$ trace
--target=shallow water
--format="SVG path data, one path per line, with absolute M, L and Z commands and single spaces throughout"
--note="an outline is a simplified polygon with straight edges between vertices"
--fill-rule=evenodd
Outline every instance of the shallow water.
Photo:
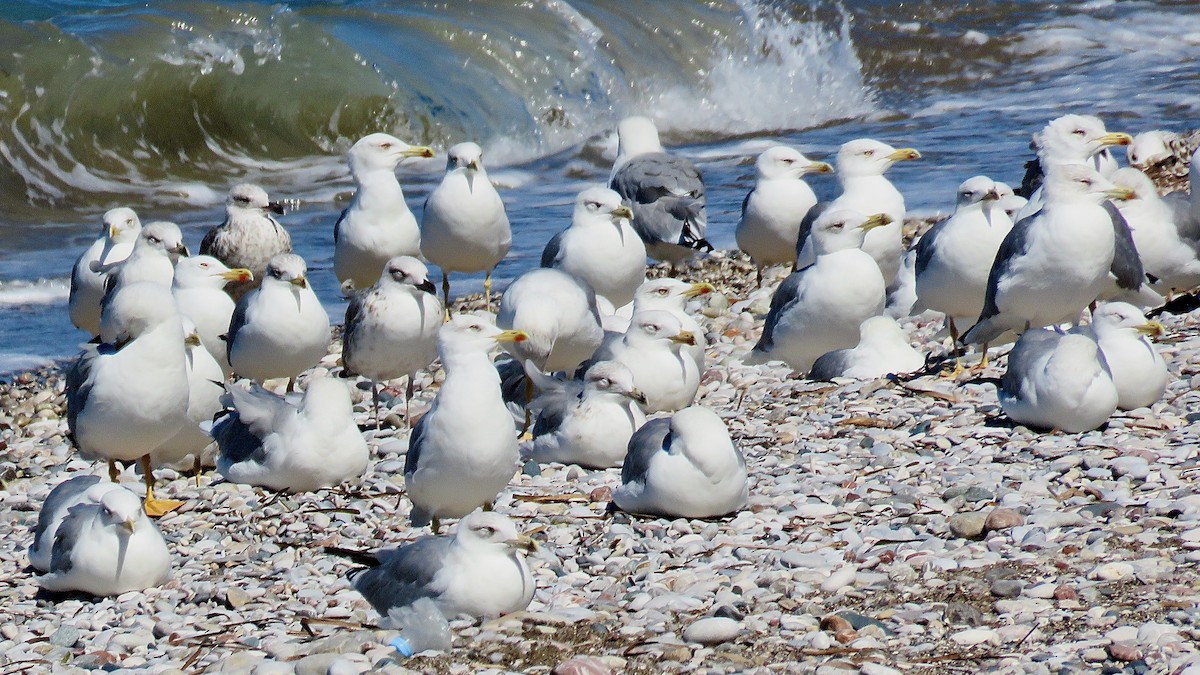
M 654 115 L 669 146 L 699 163 L 709 187 L 710 241 L 730 248 L 742 199 L 752 183 L 752 157 L 773 143 L 792 143 L 811 156 L 827 159 L 843 141 L 864 135 L 922 150 L 923 160 L 897 165 L 890 174 L 916 212 L 947 210 L 958 182 L 980 172 L 1016 185 L 1022 176 L 1029 135 L 1052 117 L 1068 112 L 1099 113 L 1114 131 L 1194 128 L 1200 101 L 1194 94 L 1200 63 L 1189 57 L 1200 45 L 1200 13 L 1188 4 L 1160 2 L 833 3 L 779 3 L 727 0 L 632 3 L 616 0 L 526 2 L 487 0 L 470 3 L 299 2 L 290 4 L 183 2 L 145 4 L 86 1 L 0 3 L 0 189 L 0 373 L 40 359 L 69 356 L 85 336 L 70 325 L 65 308 L 66 279 L 75 256 L 98 234 L 100 214 L 116 205 L 132 205 L 144 218 L 179 221 L 194 248 L 206 228 L 221 221 L 227 187 L 246 180 L 262 183 L 275 198 L 292 200 L 293 210 L 283 218 L 333 317 L 343 312 L 331 268 L 333 224 L 352 187 L 341 154 L 360 136 L 377 129 L 440 148 L 466 138 L 480 142 L 514 224 L 514 249 L 496 273 L 504 281 L 535 264 L 545 240 L 568 223 L 572 196 L 583 186 L 606 180 L 614 148 L 611 130 L 619 118 L 636 113 Z M 408 161 L 399 171 L 414 213 L 442 172 L 444 158 Z M 817 193 L 828 194 L 837 184 L 825 176 L 814 180 Z M 454 284 L 458 292 L 479 289 L 479 278 Z

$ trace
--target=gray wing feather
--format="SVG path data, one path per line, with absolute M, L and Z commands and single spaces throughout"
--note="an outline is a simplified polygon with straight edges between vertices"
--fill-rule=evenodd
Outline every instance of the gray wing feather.
M 647 471 L 654 455 L 661 451 L 667 451 L 672 438 L 670 434 L 670 418 L 659 418 L 648 422 L 635 432 L 630 439 L 621 474 L 622 483 L 644 482 Z
M 852 364 L 853 358 L 852 349 L 847 348 L 831 351 L 819 357 L 814 363 L 808 375 L 809 379 L 817 381 L 829 381 L 836 377 L 841 377 Z
M 248 293 L 239 299 L 231 316 L 229 328 L 224 337 L 226 344 L 226 356 L 227 360 L 231 358 L 232 347 L 237 334 L 246 323 L 246 316 L 249 300 L 253 297 L 254 293 Z
M 61 482 L 51 491 L 42 505 L 34 532 L 35 543 L 41 540 L 54 518 L 65 504 L 75 500 L 93 486 L 100 482 L 100 476 L 87 474 L 85 475 L 77 475 L 67 480 Z
M 350 578 L 354 586 L 377 611 L 385 616 L 390 609 L 409 605 L 422 597 L 435 598 L 440 594 L 431 587 L 431 583 L 444 564 L 451 542 L 450 537 L 422 537 L 408 545 L 390 552 L 381 551 L 379 557 L 383 561 L 379 566 L 352 573 Z
M 1105 201 L 1103 206 L 1110 216 L 1114 231 L 1114 255 L 1110 270 L 1116 278 L 1118 287 L 1129 290 L 1138 290 L 1146 280 L 1144 269 L 1134 241 L 1132 233 L 1126 220 L 1117 208 L 1111 202 Z
M 346 218 L 349 212 L 349 207 L 341 212 L 333 228 L 333 238 L 335 245 L 339 242 L 340 236 L 340 229 L 343 222 Z
M 92 366 L 99 353 L 99 345 L 88 344 L 67 370 L 66 375 L 65 391 L 67 399 L 67 417 L 69 436 L 74 444 L 78 447 L 74 434 L 77 417 L 87 403 L 93 384 L 90 377 Z
M 262 440 L 240 417 L 236 411 L 229 411 L 227 415 L 218 420 L 210 430 L 210 434 L 218 444 L 219 453 L 230 465 L 250 461 L 260 464 L 266 462 L 266 453 Z
M 56 530 L 52 550 L 50 568 L 49 573 L 67 574 L 73 566 L 72 553 L 81 537 L 83 529 L 94 516 L 99 507 L 92 504 L 82 504 L 72 508 Z
M 214 253 L 214 248 L 219 234 L 223 229 L 226 223 L 222 223 L 221 225 L 213 227 L 206 233 L 201 242 L 199 252 L 200 255 L 210 255 L 221 260 L 221 256 Z
M 1175 225 L 1180 237 L 1191 242 L 1195 242 L 1200 239 L 1200 219 L 1193 219 L 1190 212 L 1191 204 L 1191 199 L 1188 193 L 1181 191 L 1176 191 L 1168 194 L 1163 197 L 1170 207 L 1174 216 Z
M 1037 216 L 1035 215 L 1019 220 L 1005 237 L 998 250 L 989 274 L 984 304 L 978 321 L 982 321 L 998 314 L 999 309 L 996 303 L 999 282 L 1012 267 L 1016 260 L 1027 253 L 1030 240 L 1029 234 Z
M 406 453 L 405 462 L 403 473 L 406 476 L 412 475 L 417 470 L 421 452 L 425 427 L 428 420 L 433 412 L 433 408 L 421 417 L 410 433 L 409 446 Z
M 353 368 L 354 355 L 361 325 L 360 317 L 364 316 L 363 310 L 369 303 L 372 290 L 368 289 L 352 295 L 346 310 L 343 328 L 343 352 L 342 356 L 344 368 L 350 372 Z
M 799 257 L 810 235 L 813 223 L 824 211 L 828 210 L 831 202 L 827 201 L 821 201 L 814 205 L 805 215 L 801 222 L 796 243 L 796 256 Z
M 1007 394 L 1016 397 L 1021 395 L 1021 384 L 1029 368 L 1029 364 L 1046 351 L 1054 349 L 1055 345 L 1062 335 L 1056 331 L 1045 329 L 1035 329 L 1024 332 L 1018 340 L 1009 354 L 1007 369 L 1001 379 L 1000 389 Z
M 560 261 L 560 257 L 562 254 L 562 240 L 566 231 L 564 230 L 555 234 L 547 243 L 543 250 L 540 262 L 540 266 L 544 268 L 551 268 L 556 266 Z
M 916 276 L 920 276 L 927 267 L 933 256 L 936 250 L 936 241 L 938 237 L 945 228 L 945 224 L 950 220 L 948 218 L 935 223 L 925 234 L 921 236 L 916 245 L 916 256 L 914 270 Z
M 767 351 L 773 348 L 773 331 L 784 313 L 796 303 L 800 297 L 800 287 L 806 268 L 791 274 L 780 284 L 772 298 L 768 314 L 765 321 L 762 335 L 754 350 Z
M 651 243 L 660 242 L 696 247 L 702 245 L 706 223 L 703 213 L 705 202 L 705 190 L 701 174 L 690 161 L 664 153 L 649 153 L 629 159 L 613 177 L 610 186 L 630 203 L 635 213 L 633 227 L 644 240 Z

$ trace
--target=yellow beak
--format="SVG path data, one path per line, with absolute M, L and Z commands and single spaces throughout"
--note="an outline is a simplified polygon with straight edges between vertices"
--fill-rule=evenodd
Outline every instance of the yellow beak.
M 468 164 L 467 168 L 472 170 L 477 171 L 481 169 L 481 165 L 479 160 L 474 160 Z
M 834 170 L 833 166 L 825 162 L 816 161 L 809 164 L 804 171 L 807 173 L 833 173 Z
M 1111 199 L 1124 200 L 1131 200 L 1136 198 L 1136 194 L 1132 189 L 1121 187 L 1114 187 L 1114 188 L 1104 191 L 1104 194 Z
M 712 284 L 705 282 L 697 282 L 699 283 L 694 283 L 681 294 L 685 297 L 691 298 L 710 293 L 715 292 L 715 288 Z
M 621 205 L 612 211 L 611 216 L 629 219 L 633 219 L 633 212 L 631 208 L 625 205 Z
M 518 535 L 517 537 L 505 543 L 512 548 L 524 550 L 528 552 L 533 552 L 537 550 L 538 546 L 535 540 L 526 535 Z
M 887 159 L 893 161 L 897 161 L 917 159 L 921 157 L 920 153 L 915 148 L 900 148 L 887 156 Z
M 870 216 L 859 226 L 862 229 L 868 231 L 872 229 L 890 224 L 892 221 L 891 217 L 884 213 L 878 213 Z
M 695 335 L 689 331 L 681 331 L 680 333 L 670 338 L 671 342 L 680 344 L 695 345 L 696 343 Z
M 990 200 L 995 201 L 1000 199 L 1001 195 L 995 190 L 991 190 L 985 195 L 984 200 Z
M 233 282 L 252 281 L 254 277 L 251 271 L 245 268 L 237 268 L 216 274 L 228 282 Z
M 128 531 L 130 533 L 134 533 L 136 523 L 133 519 L 129 519 L 121 522 L 121 527 Z
M 496 335 L 493 339 L 498 342 L 519 342 L 527 340 L 529 336 L 525 331 L 519 330 L 506 330 Z
M 1133 143 L 1133 139 L 1130 134 L 1121 132 L 1113 132 L 1105 134 L 1098 139 L 1105 146 L 1117 145 L 1122 146 L 1127 146 Z
M 117 237 L 120 231 L 118 227 L 114 225 L 109 227 L 108 233 L 111 240 Z
M 428 158 L 434 156 L 434 151 L 429 146 L 410 146 L 403 150 L 401 154 L 405 157 L 423 157 Z
M 301 276 L 291 280 L 290 283 L 296 286 L 302 287 L 307 287 L 308 283 L 306 277 Z
M 1151 320 L 1136 328 L 1137 331 L 1151 337 L 1162 336 L 1166 331 L 1165 326 L 1160 322 Z
M 202 343 L 199 334 L 195 332 L 193 332 L 186 336 L 184 341 L 186 345 L 194 347 L 199 347 Z

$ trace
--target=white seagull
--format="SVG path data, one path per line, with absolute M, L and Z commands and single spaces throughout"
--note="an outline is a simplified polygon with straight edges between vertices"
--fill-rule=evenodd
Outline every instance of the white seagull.
M 634 384 L 645 397 L 644 407 L 647 413 L 679 410 L 692 404 L 699 386 L 700 372 L 693 358 L 682 351 L 682 347 L 695 344 L 696 334 L 684 329 L 678 318 L 668 311 L 651 309 L 635 312 L 627 331 L 622 335 L 611 335 L 595 352 L 592 362 L 615 361 L 625 366 L 632 373 Z
M 428 146 L 412 146 L 387 133 L 372 133 L 358 140 L 347 153 L 349 167 L 356 189 L 352 202 L 341 214 L 334 227 L 334 271 L 339 281 L 360 289 L 366 288 L 375 283 L 388 260 L 400 255 L 415 256 L 420 254 L 420 229 L 406 202 L 403 191 L 394 173 L 400 162 L 409 157 L 433 157 L 433 152 Z
M 860 339 L 855 347 L 833 351 L 823 355 L 815 361 L 809 375 L 809 379 L 829 381 L 836 377 L 867 379 L 883 377 L 889 374 L 908 374 L 919 370 L 926 364 L 923 355 L 913 348 L 906 333 L 893 318 L 886 316 L 877 316 L 866 319 L 860 326 Z
M 448 149 L 447 174 L 426 199 L 421 224 L 421 254 L 442 269 L 443 303 L 449 309 L 449 274 L 453 272 L 475 273 L 485 271 L 485 303 L 490 311 L 492 271 L 508 252 L 511 245 L 511 228 L 500 196 L 490 181 L 482 163 L 482 150 L 475 142 L 458 143 Z
M 201 426 L 212 421 L 215 415 L 223 409 L 221 399 L 224 389 L 222 385 L 224 374 L 220 365 L 204 347 L 194 323 L 184 316 L 182 338 L 186 352 L 186 367 L 189 384 L 188 420 L 173 437 L 151 453 L 152 466 L 179 466 L 191 460 L 190 464 L 199 478 L 205 451 L 212 443 L 212 438 Z
M 542 251 L 541 267 L 556 268 L 574 275 L 591 285 L 596 294 L 605 298 L 616 308 L 632 302 L 636 289 L 645 281 L 646 261 L 646 247 L 630 224 L 633 213 L 629 207 L 623 204 L 620 195 L 608 188 L 594 187 L 580 192 L 576 199 L 570 227 L 554 235 Z
M 1174 289 L 1186 291 L 1200 285 L 1200 245 L 1184 237 L 1176 220 L 1177 215 L 1169 203 L 1160 198 L 1152 180 L 1137 168 L 1125 167 L 1114 172 L 1109 179 L 1117 186 L 1132 191 L 1131 199 L 1116 200 L 1114 204 L 1128 224 L 1145 272 L 1157 280 L 1152 284 L 1156 289 L 1166 292 Z
M 594 292 L 588 284 L 572 274 L 553 268 L 536 268 L 517 277 L 502 295 L 497 320 L 499 328 L 521 330 L 528 338 L 505 346 L 521 363 L 530 359 L 543 371 L 573 371 L 594 353 L 604 337 Z
M 999 402 L 1007 415 L 1017 423 L 1044 429 L 1057 429 L 1070 433 L 1078 433 L 1095 429 L 1104 424 L 1117 408 L 1118 392 L 1097 342 L 1086 335 L 1063 334 L 1055 330 L 1042 328 L 1025 331 L 1008 356 L 1008 365 L 998 389 Z
M 1099 346 L 1118 392 L 1118 409 L 1127 410 L 1151 406 L 1163 396 L 1168 380 L 1168 371 L 1165 361 L 1149 338 L 1164 333 L 1164 326 L 1156 321 L 1147 321 L 1139 309 L 1127 303 L 1114 302 L 1101 305 L 1093 313 L 1091 323 L 1077 327 L 1071 331 L 1092 337 Z
M 79 504 L 98 504 L 103 495 L 113 489 L 124 489 L 119 483 L 103 482 L 100 476 L 89 474 L 78 474 L 57 484 L 50 492 L 42 504 L 34 532 L 34 540 L 29 548 L 28 555 L 30 564 L 40 572 L 49 572 L 54 539 L 59 526 L 67 516 L 70 509 Z
M 192 321 L 204 347 L 221 367 L 224 377 L 228 377 L 233 371 L 228 362 L 227 344 L 220 336 L 227 333 L 236 303 L 224 289 L 229 282 L 245 282 L 253 279 L 252 272 L 243 268 L 231 269 L 212 256 L 200 255 L 180 259 L 175 267 L 172 293 L 181 314 Z
M 69 299 L 69 311 L 71 320 L 74 325 L 92 335 L 98 335 L 101 311 L 100 303 L 105 293 L 105 286 L 110 270 L 118 263 L 129 257 L 141 228 L 140 220 L 132 209 L 122 207 L 109 210 L 104 214 L 102 235 L 78 257 L 72 269 Z

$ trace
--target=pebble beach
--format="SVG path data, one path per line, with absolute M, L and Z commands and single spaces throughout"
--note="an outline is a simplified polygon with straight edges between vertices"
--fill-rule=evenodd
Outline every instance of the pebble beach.
M 586 471 L 574 466 L 526 464 L 495 505 L 542 545 L 530 559 L 538 589 L 528 611 L 486 621 L 453 621 L 454 650 L 403 658 L 386 643 L 395 635 L 344 578 L 355 565 L 324 547 L 369 551 L 413 540 L 401 474 L 408 440 L 399 399 L 380 433 L 369 423 L 370 393 L 362 382 L 354 409 L 373 454 L 364 479 L 315 493 L 288 495 L 225 482 L 209 470 L 199 477 L 161 471 L 159 492 L 188 503 L 158 521 L 175 559 L 171 579 L 161 587 L 105 599 L 41 595 L 25 554 L 40 504 L 55 483 L 76 471 L 103 472 L 103 467 L 78 458 L 65 435 L 63 380 L 57 367 L 19 374 L 1 386 L 0 673 L 113 671 L 251 673 L 557 673 L 790 672 L 851 673 L 1065 672 L 1200 673 L 1200 496 L 1195 491 L 1200 412 L 1200 340 L 1193 315 L 1160 315 L 1168 332 L 1157 341 L 1173 373 L 1168 391 L 1154 407 L 1116 414 L 1101 431 L 1079 434 L 1041 433 L 1011 424 L 996 402 L 996 365 L 950 380 L 940 375 L 940 320 L 929 314 L 901 322 L 932 361 L 919 377 L 823 383 L 798 379 L 783 366 L 745 367 L 740 356 L 755 343 L 780 269 L 769 275 L 766 290 L 752 290 L 753 266 L 741 253 L 717 252 L 693 263 L 686 277 L 713 283 L 719 291 L 692 306 L 703 315 L 710 342 L 709 361 L 697 402 L 718 412 L 748 459 L 750 506 L 735 516 L 711 521 L 628 516 L 607 509 L 620 470 Z M 414 414 L 424 412 L 438 385 L 428 374 L 418 377 Z M 337 370 L 338 342 L 314 374 Z M 140 477 L 128 469 L 120 478 L 135 487 Z

